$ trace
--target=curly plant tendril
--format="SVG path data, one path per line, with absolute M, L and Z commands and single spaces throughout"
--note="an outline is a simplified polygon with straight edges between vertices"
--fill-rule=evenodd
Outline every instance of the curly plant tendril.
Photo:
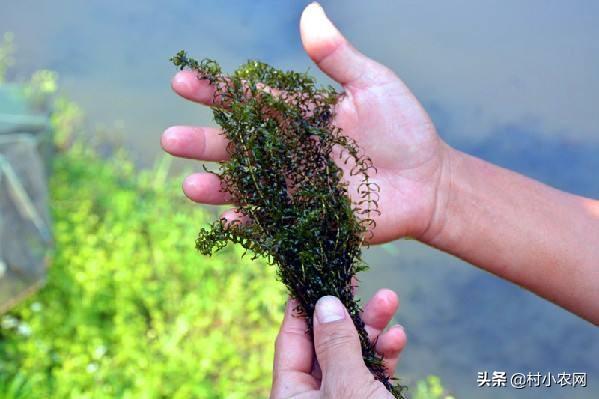
M 209 229 L 201 229 L 195 245 L 202 254 L 208 255 L 225 247 L 229 242 L 239 244 L 256 256 L 262 256 L 277 267 L 278 276 L 299 304 L 296 312 L 305 317 L 311 334 L 314 308 L 318 299 L 326 295 L 337 296 L 348 310 L 359 334 L 364 361 L 371 372 L 397 398 L 402 398 L 403 387 L 392 384 L 386 375 L 382 360 L 371 343 L 360 315 L 361 308 L 358 300 L 354 298 L 352 280 L 357 273 L 368 268 L 361 258 L 361 245 L 375 223 L 371 216 L 376 212 L 379 187 L 369 180 L 369 172 L 375 170 L 371 160 L 360 151 L 357 143 L 333 125 L 334 107 L 339 95 L 333 87 L 318 88 L 314 79 L 304 73 L 284 72 L 258 61 L 249 61 L 230 75 L 224 75 L 216 61 L 207 59 L 197 62 L 182 51 L 170 60 L 179 68 L 195 71 L 199 79 L 208 80 L 215 89 L 213 115 L 229 142 L 227 150 L 231 159 L 221 163 L 218 175 L 222 182 L 222 189 L 238 207 L 240 219 L 228 222 L 223 218 L 214 222 Z M 334 153 L 349 167 L 351 176 L 360 176 L 354 203 L 348 195 L 349 185 L 343 178 L 343 172 L 334 161 Z

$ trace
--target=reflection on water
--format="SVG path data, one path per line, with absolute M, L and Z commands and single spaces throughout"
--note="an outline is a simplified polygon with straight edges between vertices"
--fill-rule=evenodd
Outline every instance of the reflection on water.
M 599 180 L 594 175 L 599 168 L 599 113 L 596 109 L 599 94 L 599 3 L 590 1 L 564 2 L 538 0 L 501 2 L 492 6 L 474 1 L 438 2 L 369 2 L 355 1 L 324 3 L 330 14 L 358 47 L 396 70 L 423 100 L 443 136 L 452 144 L 497 163 L 574 192 L 599 198 Z M 213 57 L 229 70 L 249 58 L 259 58 L 283 67 L 305 70 L 310 64 L 299 43 L 297 21 L 303 2 L 239 1 L 234 9 L 224 3 L 185 0 L 132 2 L 59 0 L 48 2 L 26 0 L 1 5 L 0 31 L 15 31 L 18 49 L 16 74 L 24 75 L 43 67 L 59 71 L 63 88 L 86 109 L 91 126 L 117 126 L 125 133 L 124 144 L 134 151 L 141 164 L 148 164 L 159 152 L 159 134 L 170 124 L 211 124 L 207 110 L 180 100 L 170 92 L 168 81 L 173 71 L 167 58 L 183 47 L 195 55 Z M 410 341 L 398 370 L 409 382 L 428 373 L 439 373 L 460 398 L 516 398 L 516 393 L 506 389 L 481 391 L 476 388 L 476 371 L 539 372 L 589 372 L 588 390 L 530 389 L 517 392 L 519 398 L 599 398 L 599 332 L 589 324 L 519 288 L 418 243 L 401 240 L 391 251 L 379 247 L 368 250 L 366 257 L 373 269 L 362 277 L 364 296 L 382 285 L 399 291 L 403 306 L 398 319 L 407 329 Z

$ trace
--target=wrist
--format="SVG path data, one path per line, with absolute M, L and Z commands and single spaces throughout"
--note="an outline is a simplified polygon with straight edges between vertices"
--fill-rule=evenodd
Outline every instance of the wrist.
M 420 241 L 428 245 L 438 248 L 448 248 L 448 242 L 453 240 L 450 238 L 456 236 L 448 228 L 456 226 L 456 221 L 459 198 L 459 182 L 465 179 L 460 176 L 461 166 L 464 161 L 465 154 L 461 151 L 457 150 L 443 142 L 443 149 L 441 152 L 441 164 L 439 176 L 434 196 L 434 202 L 432 211 L 426 229 L 416 238 Z

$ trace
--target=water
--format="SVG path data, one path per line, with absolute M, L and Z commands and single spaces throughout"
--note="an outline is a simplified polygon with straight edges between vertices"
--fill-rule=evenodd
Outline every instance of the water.
M 599 168 L 599 112 L 595 109 L 599 101 L 599 4 L 592 1 L 561 2 L 552 0 L 506 1 L 499 3 L 471 1 L 435 2 L 377 1 L 323 2 L 326 10 L 358 48 L 394 69 L 408 83 L 429 110 L 442 136 L 455 146 L 555 186 L 584 195 L 599 197 L 599 180 L 594 175 Z M 182 100 L 170 92 L 169 80 L 173 70 L 167 59 L 183 47 L 195 56 L 216 58 L 228 70 L 252 57 L 286 68 L 304 70 L 311 65 L 300 46 L 297 23 L 304 2 L 240 1 L 234 6 L 189 0 L 136 2 L 57 0 L 51 2 L 24 0 L 0 5 L 0 31 L 15 32 L 18 62 L 13 74 L 23 77 L 40 67 L 59 71 L 63 90 L 86 110 L 91 131 L 116 131 L 141 165 L 149 165 L 160 152 L 158 142 L 162 130 L 172 124 L 213 125 L 207 110 Z M 372 270 L 363 276 L 363 296 L 383 286 L 398 290 L 403 305 L 397 318 L 406 328 L 410 340 L 398 370 L 407 383 L 433 372 L 442 376 L 447 386 L 461 398 L 599 398 L 599 331 L 593 326 L 523 290 L 438 251 L 410 240 L 366 251 Z M 563 388 L 514 390 L 476 388 L 476 373 L 483 370 L 514 372 L 588 372 L 588 389 Z M 195 168 L 193 162 L 177 164 Z

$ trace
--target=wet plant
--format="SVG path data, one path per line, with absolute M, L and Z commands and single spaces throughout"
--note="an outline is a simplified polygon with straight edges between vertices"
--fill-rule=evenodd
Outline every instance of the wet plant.
M 299 304 L 296 312 L 307 319 L 308 333 L 312 335 L 312 318 L 317 300 L 326 295 L 335 295 L 346 306 L 359 334 L 364 361 L 371 372 L 396 398 L 403 398 L 403 387 L 392 383 L 386 375 L 382 360 L 371 343 L 360 315 L 361 307 L 353 293 L 356 274 L 368 267 L 361 259 L 361 247 L 375 226 L 373 215 L 378 212 L 378 187 L 368 176 L 376 171 L 371 159 L 362 152 L 356 142 L 334 125 L 334 106 L 340 96 L 332 86 L 320 87 L 309 74 L 279 70 L 259 61 L 249 61 L 229 75 L 223 73 L 217 62 L 207 59 L 197 62 L 182 51 L 170 60 L 179 68 L 195 71 L 199 79 L 209 81 L 214 89 L 213 116 L 227 138 L 229 159 L 221 164 L 217 173 L 222 183 L 222 191 L 228 193 L 238 212 L 239 218 L 230 222 L 221 217 L 208 228 L 200 230 L 195 246 L 202 254 L 209 255 L 230 243 L 239 244 L 255 256 L 263 256 L 271 264 L 276 265 L 278 276 Z M 347 177 L 359 181 L 350 187 Z M 345 165 L 346 176 L 338 164 Z M 350 199 L 350 188 L 355 191 Z

